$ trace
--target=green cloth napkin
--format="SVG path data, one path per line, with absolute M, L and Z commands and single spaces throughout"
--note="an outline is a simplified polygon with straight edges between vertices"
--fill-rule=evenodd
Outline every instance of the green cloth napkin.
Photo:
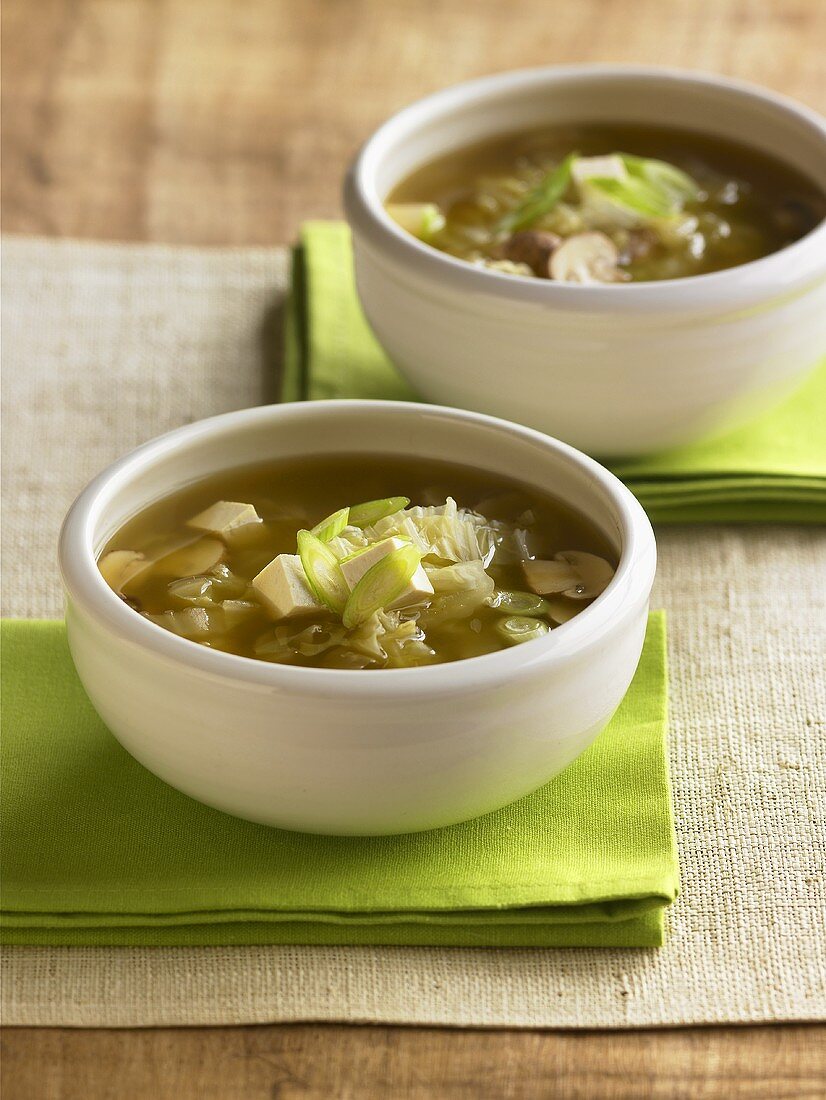
M 92 708 L 76 676 L 67 647 L 63 623 L 9 620 L 2 623 L 3 665 L 2 940 L 11 944 L 182 945 L 278 943 L 419 944 L 497 946 L 656 946 L 663 940 L 663 909 L 677 895 L 678 875 L 665 751 L 666 687 L 664 617 L 652 614 L 643 655 L 634 683 L 609 727 L 578 761 L 536 793 L 502 810 L 461 825 L 425 833 L 383 838 L 335 838 L 288 832 L 244 822 L 197 803 L 154 777 L 120 747 Z
M 614 465 L 613 469 L 632 489 L 655 522 L 826 522 L 826 362 L 786 404 L 724 438 Z M 349 232 L 343 224 L 331 222 L 309 222 L 302 230 L 300 248 L 296 250 L 283 391 L 284 400 L 348 397 L 417 400 L 416 395 L 383 353 L 363 316 L 355 290 Z

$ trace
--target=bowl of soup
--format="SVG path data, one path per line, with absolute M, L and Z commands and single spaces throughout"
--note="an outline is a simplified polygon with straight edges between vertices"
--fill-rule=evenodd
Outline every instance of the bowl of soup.
M 360 151 L 345 182 L 345 209 L 352 231 L 358 292 L 368 320 L 387 353 L 425 399 L 503 416 L 567 440 L 590 453 L 611 456 L 639 454 L 685 444 L 736 427 L 785 398 L 826 353 L 826 124 L 815 112 L 765 90 L 711 75 L 632 67 L 576 66 L 508 73 L 449 88 L 403 110 L 379 128 Z
M 577 757 L 606 725 L 631 682 L 641 651 L 655 566 L 655 538 L 641 506 L 621 483 L 592 459 L 538 432 L 484 415 L 439 407 L 392 402 L 326 401 L 249 409 L 190 425 L 139 448 L 96 478 L 73 504 L 59 540 L 69 644 L 77 671 L 95 708 L 124 747 L 157 776 L 195 798 L 237 816 L 289 829 L 338 834 L 387 834 L 427 829 L 475 817 L 530 793 Z

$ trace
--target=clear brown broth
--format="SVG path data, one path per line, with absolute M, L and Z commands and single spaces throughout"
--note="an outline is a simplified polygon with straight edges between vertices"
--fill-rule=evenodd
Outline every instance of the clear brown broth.
M 688 245 L 657 246 L 652 253 L 626 264 L 627 275 L 636 282 L 703 274 L 736 266 L 768 255 L 799 239 L 818 225 L 826 215 L 826 197 L 812 181 L 778 159 L 738 143 L 687 130 L 620 123 L 544 127 L 510 134 L 463 147 L 422 166 L 399 183 L 387 197 L 387 203 L 438 202 L 448 221 L 431 245 L 461 259 L 497 259 L 495 226 L 502 214 L 501 201 L 516 205 L 519 197 L 503 198 L 502 179 L 532 185 L 572 150 L 585 157 L 620 152 L 664 160 L 686 171 L 709 195 L 705 201 L 685 207 L 698 215 L 706 246 L 701 257 L 693 255 Z M 565 234 L 552 214 L 536 226 Z M 728 235 L 720 235 L 721 222 L 729 227 Z
M 284 460 L 235 469 L 208 477 L 147 507 L 122 527 L 104 550 L 133 549 L 149 556 L 178 537 L 193 536 L 185 521 L 220 499 L 252 503 L 267 526 L 255 546 L 227 549 L 226 563 L 233 573 L 249 581 L 279 553 L 295 554 L 297 530 L 310 527 L 345 505 L 397 495 L 408 496 L 413 504 L 443 504 L 449 494 L 461 506 L 480 509 L 490 519 L 514 520 L 530 508 L 536 519 L 531 528 L 531 547 L 540 558 L 565 550 L 585 550 L 605 558 L 616 566 L 616 555 L 610 543 L 587 518 L 550 495 L 496 474 L 428 458 L 352 454 Z M 455 624 L 429 629 L 426 640 L 435 651 L 433 663 L 459 660 L 505 648 L 495 626 L 502 615 L 485 606 L 474 617 L 481 625 L 473 629 Z M 186 606 L 169 594 L 168 579 L 148 571 L 127 587 L 127 600 L 138 612 L 156 614 Z M 247 657 L 256 657 L 255 644 L 273 625 L 262 607 L 260 614 L 207 644 Z M 488 568 L 498 588 L 525 589 L 525 582 L 518 564 Z M 315 657 L 296 656 L 288 662 L 316 667 L 330 666 L 330 654 Z M 572 612 L 579 613 L 589 601 L 569 600 Z

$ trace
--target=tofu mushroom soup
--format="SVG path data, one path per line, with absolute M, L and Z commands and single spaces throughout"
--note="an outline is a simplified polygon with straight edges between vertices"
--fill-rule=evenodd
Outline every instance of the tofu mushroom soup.
M 547 495 L 497 475 L 434 460 L 381 455 L 328 455 L 240 468 L 203 480 L 146 508 L 117 532 L 99 558 L 99 569 L 110 587 L 139 614 L 195 643 L 260 660 L 321 668 L 372 669 L 426 665 L 482 655 L 539 638 L 582 611 L 611 582 L 617 556 L 600 532 L 584 517 Z
M 650 126 L 587 124 L 522 132 L 452 152 L 420 168 L 398 184 L 387 198 L 386 211 L 400 226 L 432 247 L 477 265 L 508 274 L 583 284 L 602 284 L 682 278 L 731 268 L 774 252 L 806 235 L 826 217 L 826 198 L 813 182 L 774 158 L 732 142 L 692 132 Z

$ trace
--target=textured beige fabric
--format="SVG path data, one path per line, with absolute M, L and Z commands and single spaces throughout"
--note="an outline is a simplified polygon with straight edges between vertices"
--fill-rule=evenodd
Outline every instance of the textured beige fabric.
M 294 947 L 194 949 L 5 949 L 3 1002 L 5 1023 L 95 1026 L 238 1023 L 311 1019 L 493 1026 L 618 1027 L 696 1023 L 818 1019 L 826 1016 L 826 878 L 824 867 L 826 804 L 826 537 L 820 529 L 694 529 L 660 531 L 661 564 L 655 603 L 668 608 L 671 645 L 673 775 L 684 892 L 671 912 L 669 944 L 652 951 Z M 4 258 L 5 615 L 59 615 L 61 611 L 53 548 L 60 517 L 82 483 L 113 457 L 153 435 L 190 419 L 259 401 L 272 391 L 273 312 L 283 293 L 286 265 L 283 251 L 214 251 L 13 240 L 6 243 Z

